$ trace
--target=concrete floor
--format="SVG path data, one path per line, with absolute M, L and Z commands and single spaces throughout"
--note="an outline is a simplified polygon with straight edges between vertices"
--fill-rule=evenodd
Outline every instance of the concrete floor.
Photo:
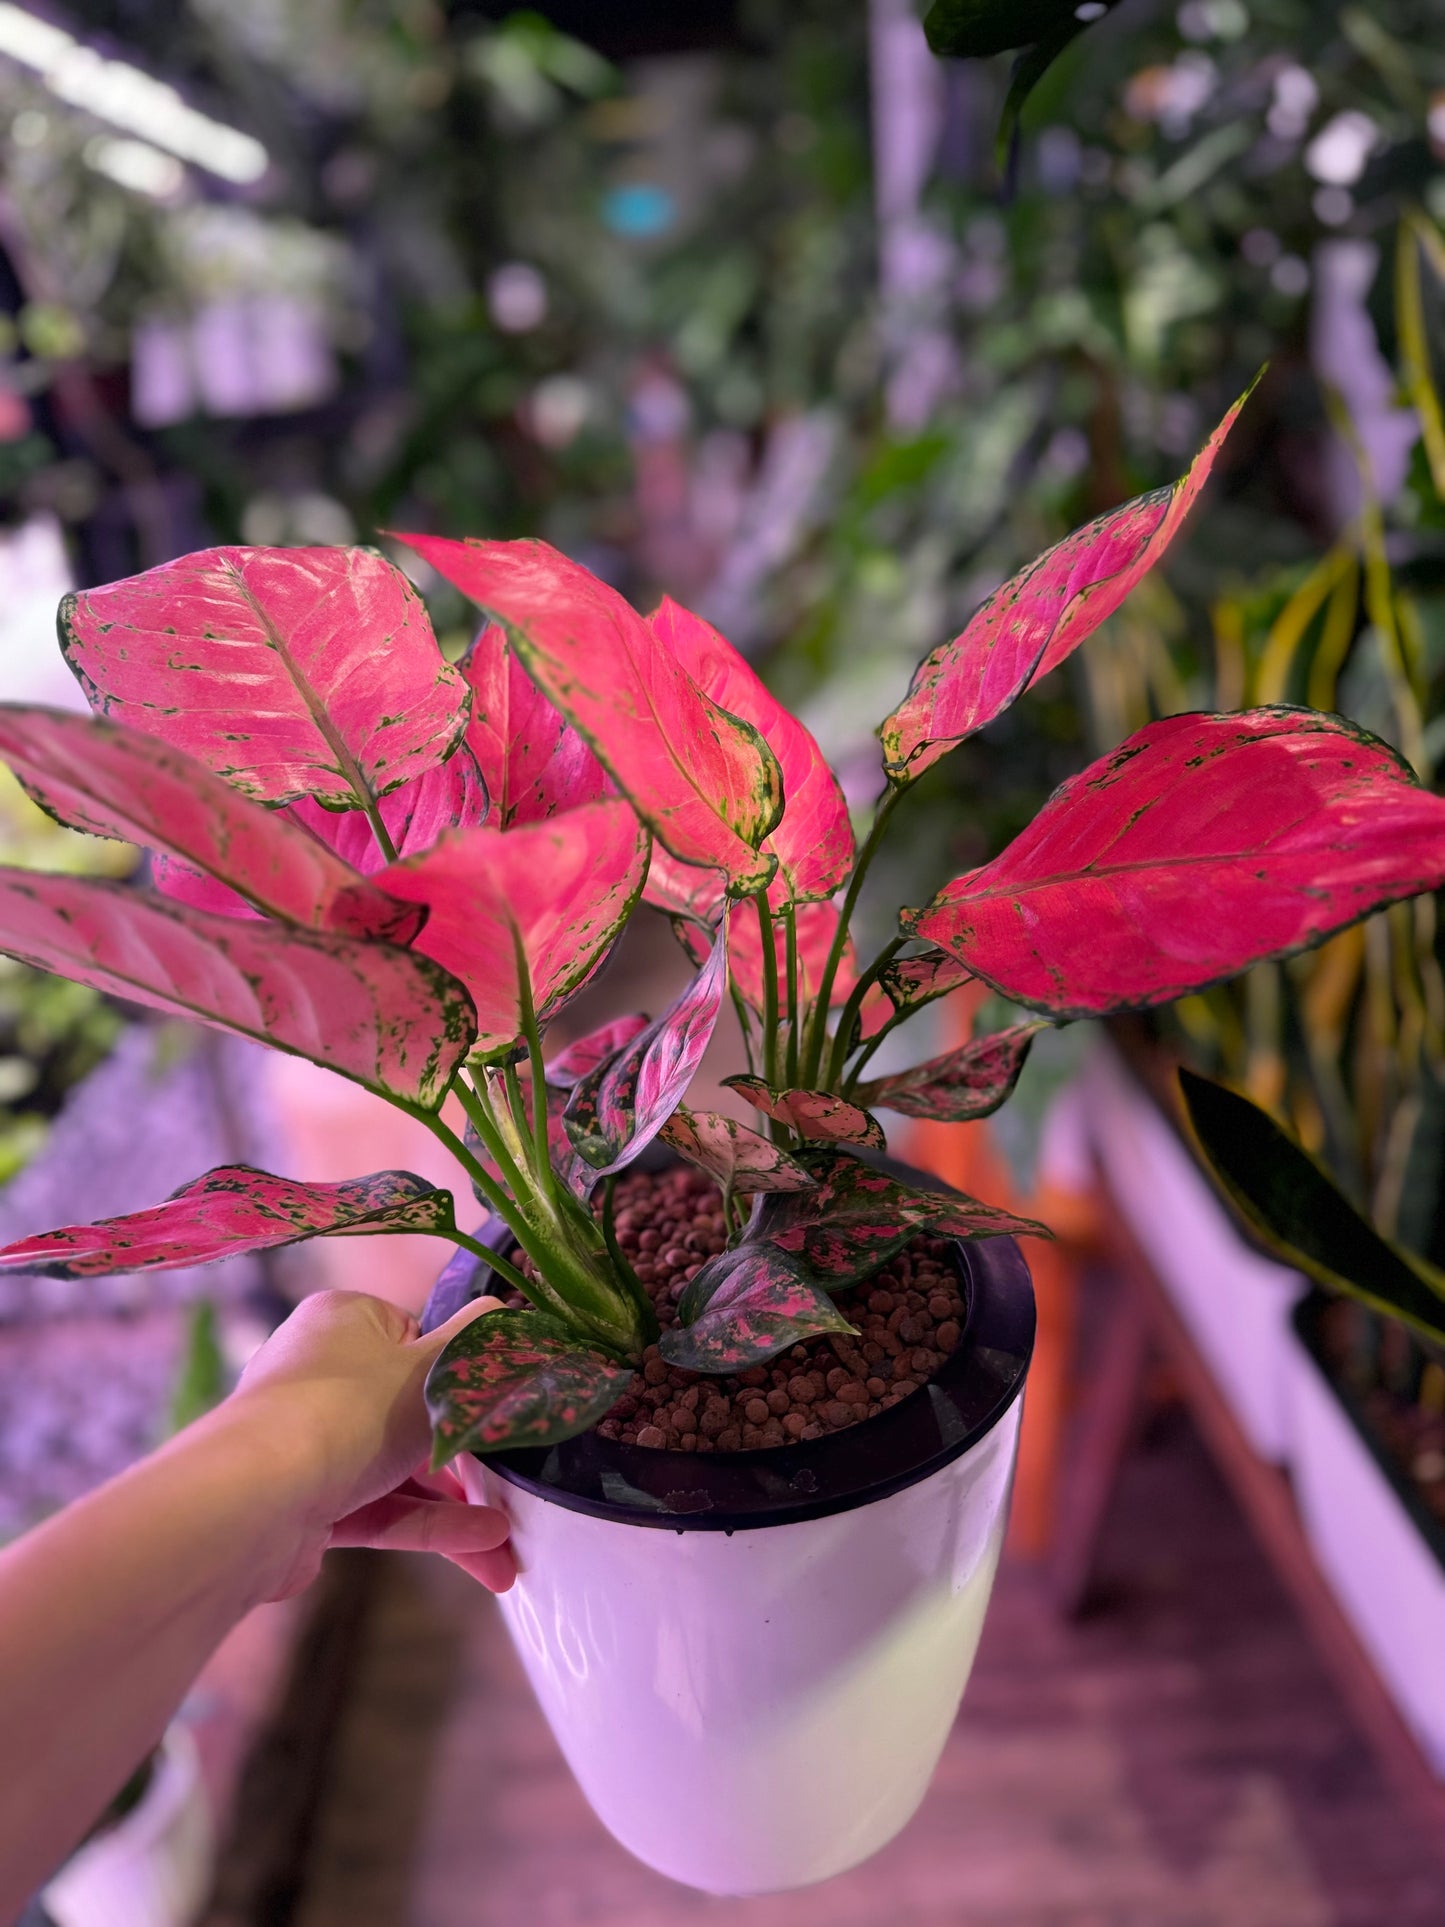
M 1184 1419 L 1164 1419 L 1129 1466 L 1102 1554 L 1097 1601 L 1084 1621 L 1060 1623 L 1025 1569 L 1005 1566 L 966 1702 L 925 1805 L 904 1833 L 868 1865 L 813 1891 L 749 1902 L 709 1900 L 651 1874 L 612 1843 L 583 1802 L 532 1702 L 490 1601 L 443 1564 L 364 1555 L 373 1589 L 320 1801 L 289 1899 L 214 1917 L 243 1927 L 680 1927 L 705 1920 L 738 1927 L 1237 1927 L 1436 1927 L 1445 1921 L 1445 1869 L 1381 1781 Z M 244 1833 L 232 1844 L 232 1872 L 247 1856 Z

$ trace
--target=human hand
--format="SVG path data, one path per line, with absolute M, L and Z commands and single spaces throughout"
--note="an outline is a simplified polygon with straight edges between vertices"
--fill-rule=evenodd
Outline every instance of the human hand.
M 421 1337 L 416 1319 L 390 1302 L 359 1293 L 326 1290 L 307 1297 L 253 1355 L 234 1394 L 217 1413 L 262 1435 L 280 1463 L 283 1489 L 292 1495 L 296 1540 L 267 1584 L 267 1597 L 286 1598 L 312 1581 L 328 1545 L 438 1551 L 493 1591 L 506 1591 L 515 1575 L 506 1515 L 498 1509 L 469 1505 L 454 1474 L 424 1472 L 431 1440 L 422 1389 L 430 1365 L 458 1329 L 500 1303 L 489 1297 L 473 1302 L 433 1333 Z

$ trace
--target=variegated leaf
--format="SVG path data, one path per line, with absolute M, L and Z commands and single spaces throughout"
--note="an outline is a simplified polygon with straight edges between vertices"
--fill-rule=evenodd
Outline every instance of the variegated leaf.
M 757 731 L 710 700 L 625 599 L 585 569 L 539 540 L 458 542 L 410 534 L 399 538 L 506 626 L 510 641 L 535 683 L 577 729 L 662 844 L 679 860 L 719 869 L 736 895 L 769 883 L 776 863 L 756 847 L 778 821 L 783 802 L 779 765 Z
M 242 1164 L 219 1167 L 184 1186 L 158 1205 L 88 1225 L 78 1225 L 22 1239 L 0 1249 L 0 1270 L 70 1279 L 200 1265 L 258 1250 L 275 1248 L 322 1235 L 447 1234 L 454 1228 L 452 1195 L 405 1171 L 386 1171 L 339 1183 L 301 1183 Z
M 569 1091 L 582 1077 L 596 1071 L 611 1060 L 646 1029 L 650 1020 L 643 1013 L 633 1013 L 611 1021 L 564 1048 L 544 1066 L 547 1084 Z
M 761 847 L 778 857 L 778 872 L 769 887 L 769 900 L 775 909 L 789 903 L 825 902 L 847 882 L 856 848 L 842 787 L 810 732 L 771 694 L 739 652 L 708 623 L 666 597 L 649 624 L 705 695 L 727 712 L 755 726 L 776 757 L 782 772 L 784 803 L 782 818 Z
M 406 943 L 423 921 L 420 911 L 361 883 L 356 871 L 283 817 L 256 804 L 190 756 L 151 737 L 73 712 L 0 704 L 0 754 L 41 807 L 69 827 L 138 844 L 209 873 L 207 880 L 222 898 L 242 891 L 237 905 L 309 927 Z M 345 915 L 337 916 L 337 894 L 353 885 Z
M 881 1149 L 886 1145 L 882 1127 L 866 1110 L 844 1098 L 825 1092 L 800 1089 L 771 1090 L 761 1078 L 737 1074 L 722 1081 L 769 1118 L 790 1128 L 805 1140 L 855 1143 Z
M 436 1109 L 472 1042 L 476 1018 L 465 988 L 427 957 L 397 948 L 263 922 L 208 915 L 161 897 L 104 881 L 0 869 L 0 952 L 125 999 L 257 1039 L 324 1065 L 375 1090 L 426 1109 Z
M 270 804 L 311 796 L 342 811 L 384 795 L 442 761 L 462 738 L 470 695 L 459 671 L 443 660 L 424 609 L 403 574 L 373 551 L 337 548 L 216 548 L 180 558 L 128 579 L 66 597 L 60 611 L 61 648 L 97 712 L 187 752 L 246 793 Z
M 699 1065 L 713 1033 L 725 991 L 727 922 L 723 921 L 708 961 L 662 1016 L 637 1035 L 623 1051 L 577 1082 L 564 1112 L 565 1128 L 579 1155 L 602 1176 L 624 1168 L 656 1137 L 683 1097 Z
M 438 1469 L 459 1453 L 554 1445 L 590 1429 L 624 1393 L 635 1377 L 631 1366 L 586 1343 L 557 1321 L 532 1310 L 500 1310 L 475 1317 L 448 1343 L 427 1374 L 425 1397 L 433 1429 L 432 1469 Z
M 1228 412 L 1186 475 L 1170 487 L 1154 491 L 1096 519 L 1055 545 L 991 595 L 959 637 L 933 651 L 916 670 L 905 702 L 880 727 L 886 773 L 893 784 L 910 783 L 947 751 L 997 717 L 1033 682 L 1057 666 L 1104 621 L 1165 553 L 1211 470 L 1219 450 L 1247 398 L 1247 392 Z
M 986 1116 L 998 1109 L 1014 1089 L 1034 1037 L 1049 1026 L 1042 1022 L 1025 1022 L 976 1039 L 959 1048 L 903 1072 L 873 1080 L 858 1087 L 855 1096 L 864 1105 L 886 1108 L 909 1116 L 947 1122 L 962 1122 Z
M 466 739 L 484 774 L 493 804 L 495 826 L 503 830 L 542 820 L 610 794 L 612 786 L 606 772 L 582 737 L 544 696 L 517 659 L 500 624 L 486 625 L 460 665 L 474 695 Z
M 893 960 L 880 973 L 879 982 L 894 1011 L 901 1014 L 918 1009 L 970 981 L 972 973 L 947 951 L 934 947 L 912 956 Z
M 1055 792 L 1029 827 L 991 863 L 952 881 L 926 909 L 901 913 L 904 931 L 945 946 L 976 974 L 1014 1001 L 1060 1016 L 1086 1016 L 1161 1003 L 1235 975 L 1253 963 L 1307 947 L 1383 905 L 1445 884 L 1445 801 L 1425 790 L 1388 746 L 1342 719 L 1304 710 L 1267 708 L 1226 715 L 1180 715 L 1151 724 Z
M 660 1131 L 660 1140 L 715 1178 L 726 1194 L 740 1196 L 763 1192 L 806 1189 L 815 1182 L 804 1166 L 779 1146 L 725 1114 L 710 1111 L 693 1112 L 680 1105 Z
M 547 1130 L 550 1164 L 565 1185 L 583 1202 L 590 1198 L 599 1180 L 598 1174 L 577 1155 L 563 1125 L 563 1115 L 568 1092 L 548 1084 L 547 1091 Z M 466 1147 L 494 1182 L 506 1186 L 506 1177 L 482 1141 L 474 1125 L 468 1120 L 464 1135 Z M 523 1113 L 528 1129 L 532 1127 L 534 1108 L 530 1077 L 520 1079 Z M 479 1202 L 491 1209 L 491 1201 L 474 1181 L 473 1190 Z
M 811 1191 L 762 1197 L 755 1206 L 746 1241 L 772 1243 L 801 1261 L 809 1273 L 835 1291 L 862 1280 L 902 1250 L 920 1233 L 966 1240 L 997 1236 L 1051 1236 L 1045 1226 L 961 1194 L 918 1191 L 851 1155 L 839 1154 L 808 1161 L 818 1183 Z
M 646 902 L 674 918 L 706 927 L 708 933 L 715 927 L 727 900 L 726 880 L 719 870 L 677 861 L 654 839 L 649 872 L 643 895 Z M 697 956 L 703 954 L 710 945 L 710 934 L 697 936 Z
M 856 1335 L 856 1330 L 790 1255 L 772 1246 L 745 1243 L 711 1258 L 688 1284 L 678 1306 L 682 1322 L 661 1334 L 660 1351 L 668 1364 L 703 1373 L 723 1374 L 743 1370 L 762 1362 L 802 1340 L 830 1332 Z
M 388 867 L 375 879 L 389 894 L 425 905 L 429 916 L 414 947 L 437 960 L 470 989 L 478 1012 L 477 1057 L 495 1062 L 511 1053 L 523 1025 L 519 955 L 525 962 L 539 1022 L 550 1019 L 600 964 L 635 905 L 646 871 L 649 837 L 625 801 L 610 798 L 504 834 L 490 827 L 447 834 L 428 851 Z

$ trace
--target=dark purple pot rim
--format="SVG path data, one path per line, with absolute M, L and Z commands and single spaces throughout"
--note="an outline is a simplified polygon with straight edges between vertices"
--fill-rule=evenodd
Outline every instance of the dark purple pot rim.
M 1291 1315 L 1296 1334 L 1327 1388 L 1345 1414 L 1370 1459 L 1374 1462 L 1424 1542 L 1445 1572 L 1445 1528 L 1431 1512 L 1370 1421 L 1365 1408 L 1350 1386 L 1339 1378 L 1324 1348 L 1322 1325 L 1324 1314 L 1338 1299 L 1316 1287 L 1297 1303 Z
M 930 1381 L 887 1411 L 815 1440 L 779 1447 L 700 1455 L 632 1445 L 589 1432 L 557 1445 L 475 1455 L 482 1464 L 513 1485 L 562 1507 L 621 1524 L 676 1531 L 735 1532 L 803 1522 L 874 1503 L 929 1477 L 982 1441 L 1021 1394 L 1033 1348 L 1036 1320 L 1031 1274 L 1015 1240 L 953 1241 L 967 1309 L 959 1344 Z M 441 1276 L 423 1315 L 423 1329 L 433 1329 L 485 1286 L 477 1261 L 453 1262 Z M 937 1177 L 884 1155 L 867 1159 L 921 1189 L 949 1191 Z M 674 1154 L 651 1147 L 637 1162 L 640 1169 L 661 1169 L 676 1162 Z M 498 1220 L 483 1241 L 510 1236 Z

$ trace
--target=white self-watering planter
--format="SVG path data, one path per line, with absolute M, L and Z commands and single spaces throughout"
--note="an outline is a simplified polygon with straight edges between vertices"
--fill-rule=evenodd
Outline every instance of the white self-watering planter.
M 1307 1285 L 1301 1275 L 1261 1255 L 1245 1242 L 1177 1131 L 1107 1043 L 1094 1052 L 1082 1080 L 1090 1137 L 1111 1195 L 1191 1333 L 1254 1452 L 1269 1463 L 1282 1464 L 1289 1453 L 1288 1387 L 1297 1345 L 1289 1317 Z
M 195 1742 L 183 1726 L 172 1725 L 159 1747 L 152 1776 L 137 1806 L 113 1824 L 104 1827 L 80 1847 L 44 1890 L 41 1899 L 46 1914 L 56 1927 L 190 1927 L 206 1902 L 213 1869 L 213 1824 Z
M 1298 1505 L 1315 1557 L 1401 1712 L 1437 1773 L 1445 1779 L 1445 1535 L 1378 1455 L 1369 1432 L 1321 1365 L 1317 1338 L 1319 1315 L 1328 1301 L 1311 1296 L 1294 1314 L 1300 1338 L 1290 1385 L 1291 1465 Z
M 458 1462 L 470 1495 L 509 1511 L 521 1576 L 499 1603 L 524 1666 L 570 1766 L 598 1815 L 622 1844 L 657 1871 L 712 1894 L 753 1895 L 819 1882 L 862 1861 L 889 1841 L 917 1809 L 946 1739 L 972 1665 L 1003 1538 L 1035 1312 L 1027 1267 L 1012 1242 L 956 1246 L 969 1309 L 962 1342 L 931 1383 L 887 1411 L 834 1435 L 781 1448 L 699 1456 L 627 1445 L 588 1434 L 563 1445 Z

